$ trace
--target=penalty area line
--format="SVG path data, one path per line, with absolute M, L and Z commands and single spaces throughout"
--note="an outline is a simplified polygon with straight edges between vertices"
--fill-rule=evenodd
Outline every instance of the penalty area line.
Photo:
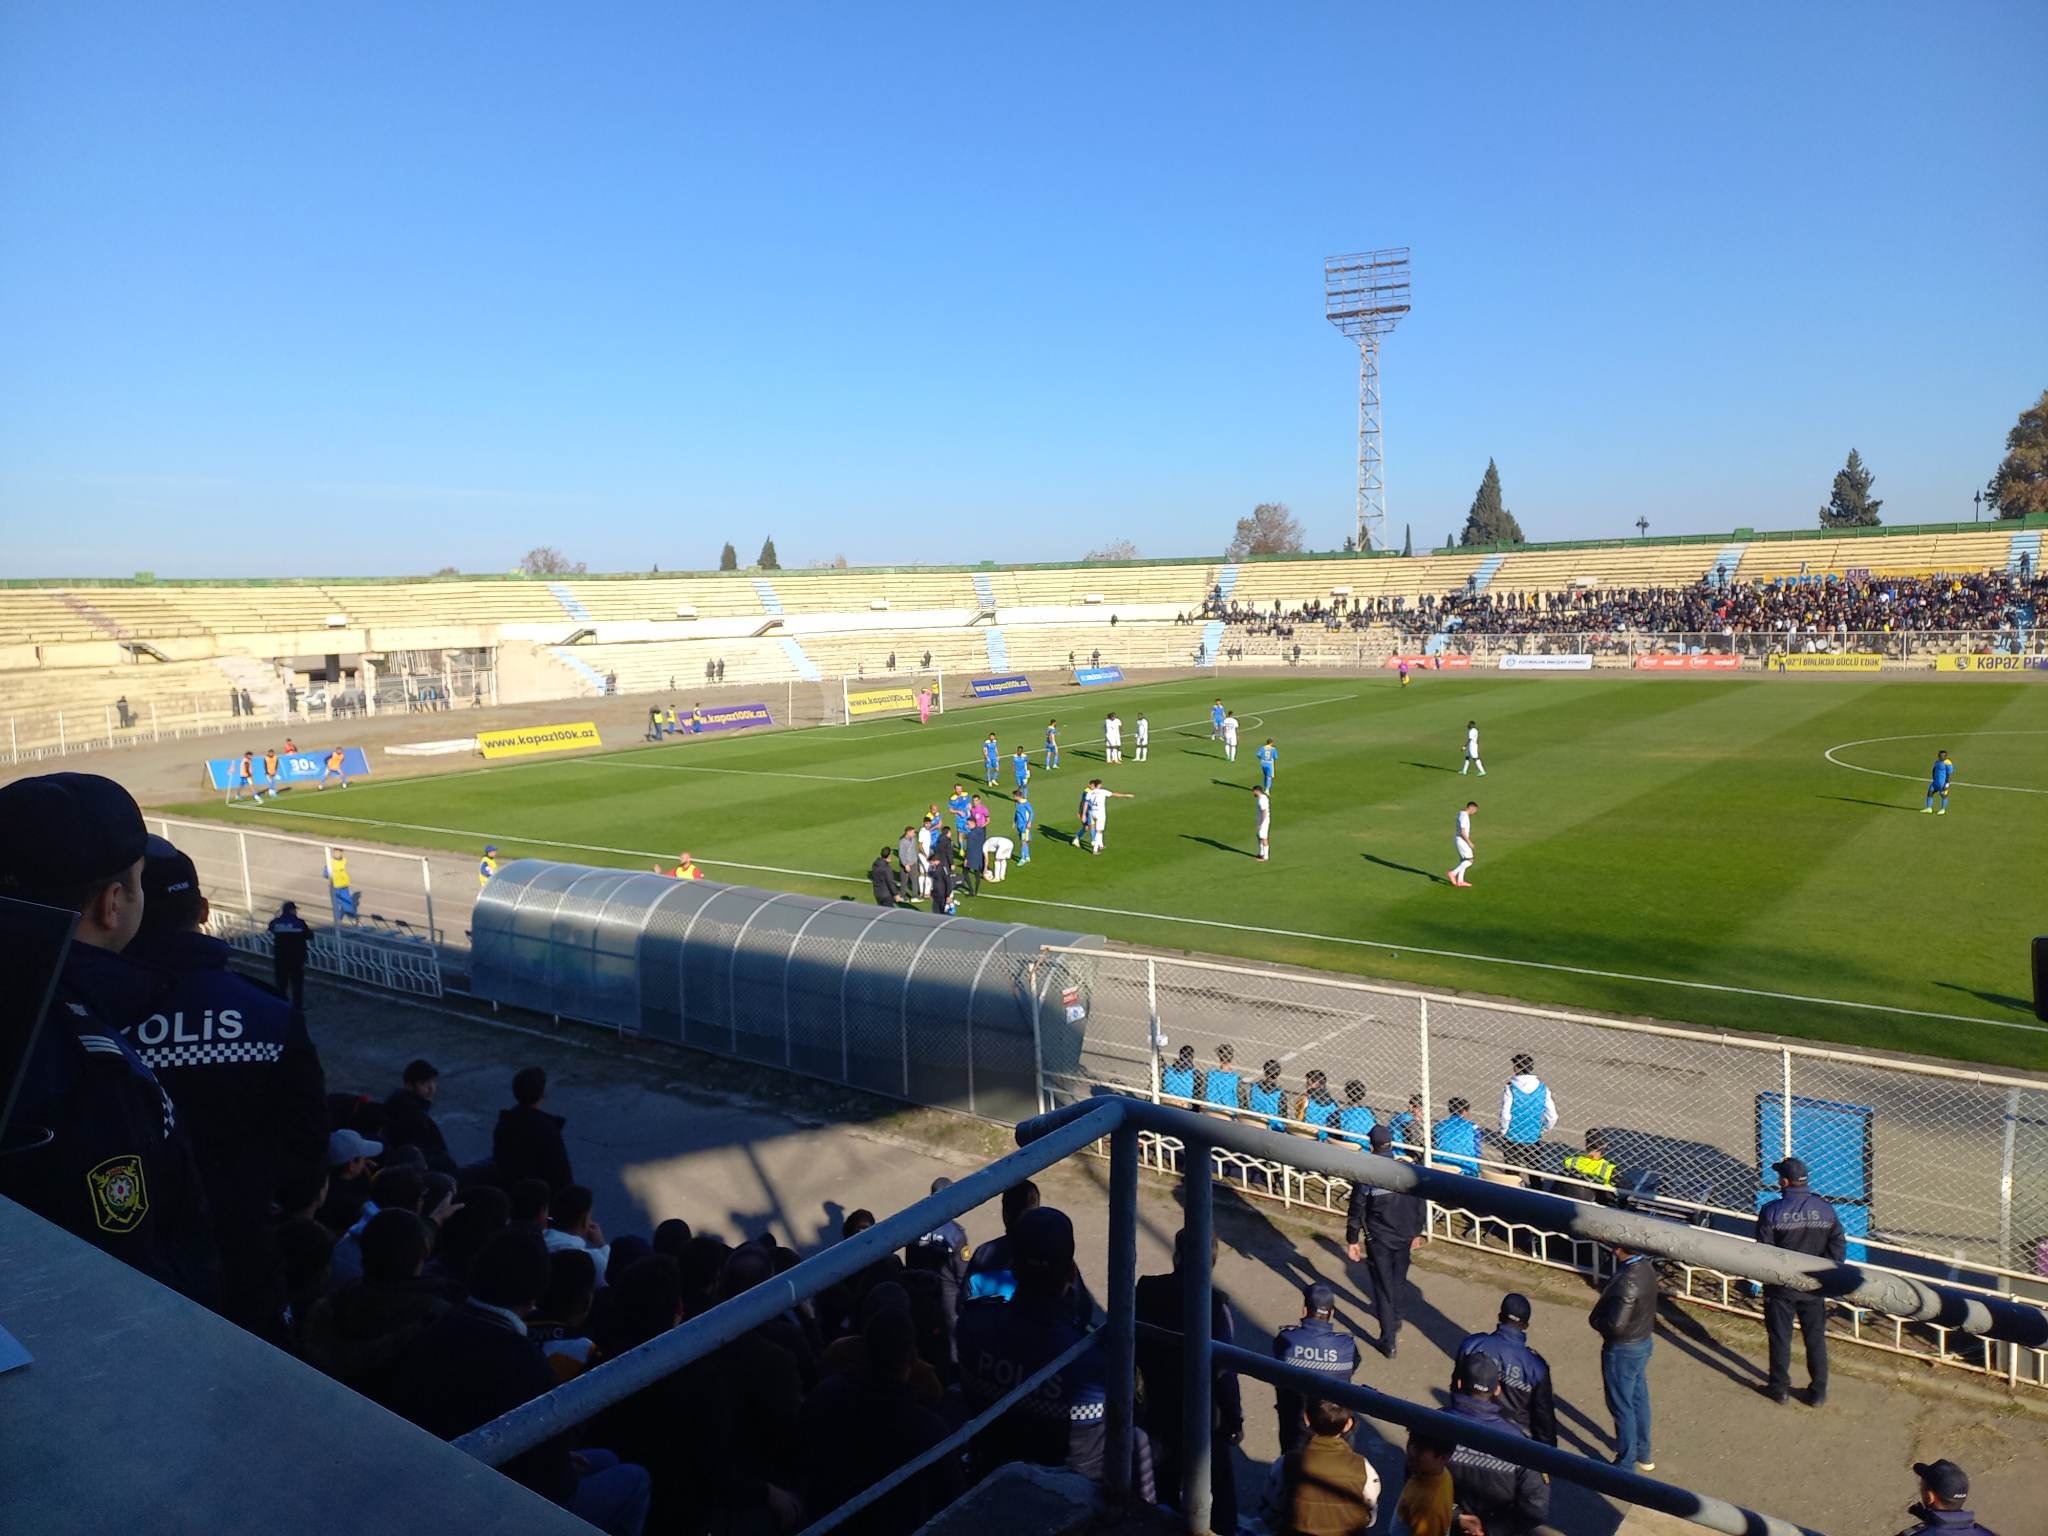
M 993 901 L 1283 937 L 1347 946 L 1651 985 L 1941 1021 L 1967 1023 L 2048 1035 L 2048 1026 L 1717 983 L 1617 971 L 1266 926 L 987 892 L 984 886 L 981 896 Z M 533 846 L 643 858 L 669 857 L 657 851 L 529 837 L 518 833 L 457 828 L 291 810 L 267 809 L 259 815 L 300 817 L 452 837 L 496 839 Z M 698 864 L 864 886 L 864 877 L 698 856 Z

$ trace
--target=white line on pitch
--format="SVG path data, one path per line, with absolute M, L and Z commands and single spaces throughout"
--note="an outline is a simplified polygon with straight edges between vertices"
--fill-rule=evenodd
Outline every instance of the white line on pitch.
M 1838 744 L 1825 750 L 1823 757 L 1833 765 L 1868 774 L 1916 783 L 1921 782 L 1921 776 L 1876 769 L 1844 761 L 1836 757 L 1834 753 L 1869 744 L 1879 744 L 1896 741 L 2018 735 L 2048 735 L 2048 731 L 2036 730 L 1990 731 L 1965 731 L 1943 733 L 1921 733 L 1865 739 Z M 1962 787 L 1985 790 L 2039 794 L 2048 794 L 2048 789 L 1980 783 L 1958 777 L 1953 782 Z
M 1187 916 L 1146 912 L 1073 902 L 990 893 L 984 889 L 980 896 L 989 900 L 1300 939 L 1310 941 L 1654 985 L 1942 1021 L 1963 1022 L 2048 1035 L 2048 1026 L 1739 986 L 1441 949 L 1401 942 L 1382 941 Z M 295 816 L 455 837 L 501 840 L 529 845 L 648 858 L 668 857 L 651 850 L 621 848 L 531 837 L 515 832 L 466 829 L 271 808 L 258 813 L 265 816 Z M 700 864 L 865 886 L 865 878 L 700 856 Z

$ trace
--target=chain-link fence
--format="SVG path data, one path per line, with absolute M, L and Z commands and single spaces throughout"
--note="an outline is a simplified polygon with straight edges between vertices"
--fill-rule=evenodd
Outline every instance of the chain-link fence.
M 1592 1129 L 1602 1157 L 1665 1205 L 1745 1221 L 1777 1190 L 1770 1164 L 1796 1154 L 1812 1166 L 1814 1188 L 1835 1203 L 1859 1248 L 1902 1267 L 1964 1268 L 2026 1280 L 2048 1275 L 2048 1080 L 1898 1061 L 1811 1046 L 1594 1018 L 1307 975 L 1120 952 L 1082 951 L 1065 957 L 1083 980 L 1088 1018 L 1079 1058 L 1070 1072 L 1048 1071 L 1047 1093 L 1058 1102 L 1100 1083 L 1172 1102 L 1178 1096 L 1361 1141 L 1370 1124 L 1394 1122 L 1402 1145 L 1508 1176 L 1572 1183 L 1566 1159 L 1584 1152 Z M 1503 1103 L 1518 1056 L 1528 1056 L 1544 1089 L 1543 1127 L 1508 1126 L 1514 1105 Z

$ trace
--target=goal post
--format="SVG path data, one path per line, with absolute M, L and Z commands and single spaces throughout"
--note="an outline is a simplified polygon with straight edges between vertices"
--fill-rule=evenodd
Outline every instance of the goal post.
M 840 724 L 850 724 L 864 720 L 921 715 L 928 705 L 931 714 L 943 714 L 946 707 L 943 671 L 934 670 L 929 672 L 912 672 L 879 678 L 842 676 Z

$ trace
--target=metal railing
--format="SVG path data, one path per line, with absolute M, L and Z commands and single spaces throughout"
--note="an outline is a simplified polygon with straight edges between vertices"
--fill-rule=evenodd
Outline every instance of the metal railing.
M 1288 1147 L 1278 1133 L 1106 1092 L 1018 1126 L 1019 1149 L 848 1239 L 456 1440 L 456 1445 L 495 1467 L 561 1434 L 860 1271 L 946 1221 L 957 1219 L 1027 1178 L 1107 1138 L 1111 1149 L 1107 1315 L 1098 1337 L 1106 1352 L 1106 1480 L 1112 1495 L 1129 1496 L 1134 1484 L 1139 1134 L 1170 1136 L 1189 1148 L 1183 1199 L 1187 1254 L 1210 1253 L 1214 1156 L 1222 1149 L 1269 1159 L 1281 1152 L 1320 1170 L 1507 1219 L 1529 1222 L 1681 1262 L 1710 1263 L 1755 1281 L 1850 1298 L 1904 1316 L 1941 1318 L 1950 1325 L 2034 1345 L 2048 1342 L 2048 1317 L 2030 1309 L 1851 1264 L 1836 1264 L 1623 1210 L 1607 1209 L 1377 1157 L 1361 1165 L 1355 1153 L 1329 1146 Z M 1216 1345 L 1209 1332 L 1212 1278 L 1206 1259 L 1182 1266 L 1184 1318 L 1201 1321 L 1182 1335 L 1184 1387 L 1180 1509 L 1189 1532 L 1209 1530 L 1212 1370 L 1219 1363 L 1259 1379 L 1345 1404 L 1377 1419 L 1431 1432 L 1602 1493 L 1736 1536 L 1791 1536 L 1803 1528 L 1600 1461 L 1564 1452 L 1364 1388 L 1297 1373 L 1254 1354 Z M 975 1433 L 1098 1340 L 1092 1333 L 917 1459 L 809 1529 L 824 1532 L 941 1457 L 958 1453 Z

